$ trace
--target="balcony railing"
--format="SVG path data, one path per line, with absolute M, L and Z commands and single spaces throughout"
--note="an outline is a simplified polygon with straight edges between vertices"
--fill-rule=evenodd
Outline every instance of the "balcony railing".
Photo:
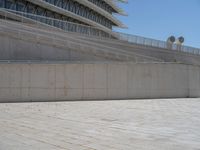
M 177 51 L 189 53 L 200 55 L 200 49 L 198 48 L 196 48 L 188 46 L 176 44 L 170 44 L 167 42 L 153 39 L 149 38 L 142 37 L 128 34 L 123 33 L 119 33 L 118 31 L 118 39 L 123 41 L 127 41 L 128 42 L 137 44 L 142 45 L 154 47 L 166 49 L 176 50 Z
M 108 39 L 124 41 L 131 43 L 158 48 L 168 49 L 197 55 L 200 55 L 200 49 L 198 48 L 191 47 L 187 46 L 174 44 L 170 45 L 167 42 L 138 36 L 127 34 L 116 32 L 109 32 L 107 33 L 99 28 L 79 24 L 67 21 L 58 20 L 58 19 L 49 18 L 44 16 L 36 15 L 19 11 L 12 10 L 8 9 L 0 8 L 0 15 L 5 19 L 16 19 L 11 17 L 13 14 L 17 15 L 18 21 L 22 22 L 27 23 L 27 20 L 34 21 L 34 23 L 39 24 L 37 25 L 43 24 L 48 25 L 51 27 L 53 27 L 61 29 L 65 31 L 70 32 L 81 34 L 87 36 L 91 36 L 97 38 L 105 39 L 108 40 Z

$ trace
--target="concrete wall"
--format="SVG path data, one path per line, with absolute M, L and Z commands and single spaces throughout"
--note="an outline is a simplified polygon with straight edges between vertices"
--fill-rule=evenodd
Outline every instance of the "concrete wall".
M 200 68 L 195 66 L 179 64 L 155 64 L 111 63 L 107 64 L 99 63 L 100 64 L 95 63 L 81 64 L 77 63 L 71 64 L 6 64 L 0 63 L 0 102 L 25 101 L 43 101 L 66 100 L 77 100 L 90 99 L 94 100 L 99 99 L 120 99 L 143 98 L 154 98 L 189 97 L 200 97 Z

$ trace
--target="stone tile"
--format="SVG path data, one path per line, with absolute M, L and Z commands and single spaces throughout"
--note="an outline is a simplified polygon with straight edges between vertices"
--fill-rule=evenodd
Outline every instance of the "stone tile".
M 184 149 L 191 150 L 199 150 L 200 144 L 200 132 L 199 128 L 200 124 L 200 99 L 159 99 L 155 100 L 135 100 L 113 101 L 88 101 L 39 103 L 4 103 L 0 104 L 0 150 L 36 150 L 40 149 L 45 150 L 128 150 L 172 150 L 180 150 Z

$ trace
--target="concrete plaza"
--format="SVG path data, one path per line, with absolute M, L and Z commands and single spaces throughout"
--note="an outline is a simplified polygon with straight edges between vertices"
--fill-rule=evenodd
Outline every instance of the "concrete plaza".
M 156 100 L 140 100 L 108 101 L 87 101 L 40 103 L 0 103 L 0 150 L 83 150 L 200 150 L 200 99 L 158 99 Z

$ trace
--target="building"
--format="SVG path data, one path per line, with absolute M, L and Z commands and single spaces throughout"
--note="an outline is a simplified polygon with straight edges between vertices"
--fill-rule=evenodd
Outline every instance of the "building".
M 3 8 L 10 10 L 33 14 L 41 16 L 53 18 L 57 20 L 67 21 L 68 22 L 72 22 L 78 24 L 90 26 L 100 29 L 106 33 L 111 31 L 114 26 L 122 28 L 125 27 L 118 19 L 113 16 L 113 13 L 124 15 L 124 13 L 121 9 L 117 7 L 116 2 L 117 1 L 109 0 L 1 0 L 0 3 L 0 7 Z M 56 21 L 52 24 L 55 26 L 59 26 L 60 22 Z M 46 23 L 48 23 L 48 20 L 46 20 Z M 123 2 L 125 1 L 120 1 Z

